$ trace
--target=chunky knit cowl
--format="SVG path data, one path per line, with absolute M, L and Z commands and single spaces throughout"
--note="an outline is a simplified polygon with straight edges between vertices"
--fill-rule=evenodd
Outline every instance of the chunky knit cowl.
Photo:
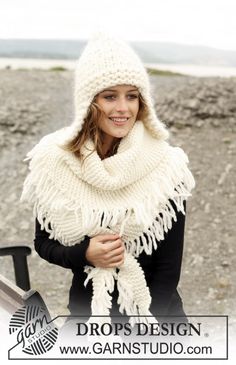
M 188 158 L 181 148 L 170 146 L 167 141 L 168 132 L 165 126 L 157 117 L 151 95 L 149 77 L 144 66 L 138 56 L 127 43 L 105 34 L 96 34 L 87 44 L 76 65 L 74 92 L 75 112 L 74 122 L 68 127 L 60 130 L 44 137 L 27 155 L 30 171 L 24 183 L 21 200 L 32 203 L 34 215 L 50 236 L 64 245 L 73 245 L 81 242 L 85 236 L 93 237 L 100 234 L 119 233 L 126 247 L 124 264 L 118 268 L 107 269 L 90 266 L 84 268 L 87 274 L 85 286 L 90 279 L 93 285 L 92 314 L 109 316 L 110 312 L 115 280 L 119 291 L 118 301 L 120 312 L 129 315 L 131 322 L 154 320 L 149 312 L 151 297 L 143 272 L 136 259 L 143 251 L 148 255 L 158 248 L 157 243 L 164 239 L 164 233 L 171 229 L 173 223 L 177 218 L 170 201 L 174 202 L 178 211 L 185 213 L 183 202 L 189 197 L 194 186 L 194 179 L 188 168 Z M 94 149 L 93 140 L 88 140 L 82 148 L 83 163 L 72 153 L 63 149 L 61 145 L 77 137 L 83 126 L 91 103 L 95 96 L 105 89 L 117 85 L 132 85 L 137 87 L 146 104 L 146 113 L 141 120 L 136 121 L 132 129 L 121 141 L 116 154 L 102 160 Z
M 87 274 L 86 286 L 88 280 L 92 280 L 93 292 L 91 307 L 93 315 L 109 315 L 111 307 L 112 293 L 116 279 L 119 294 L 118 301 L 120 312 L 130 316 L 134 315 L 147 316 L 151 315 L 149 309 L 151 302 L 151 296 L 145 280 L 143 271 L 136 259 L 143 251 L 148 255 L 158 248 L 157 242 L 164 239 L 164 233 L 171 229 L 173 223 L 176 219 L 176 214 L 170 202 L 172 199 L 177 209 L 185 214 L 183 202 L 190 196 L 195 184 L 194 179 L 188 167 L 188 157 L 181 148 L 170 146 L 166 141 L 155 138 L 144 125 L 142 121 L 136 121 L 131 131 L 121 141 L 116 154 L 101 161 L 96 151 L 92 152 L 94 145 L 91 140 L 87 141 L 82 151 L 85 158 L 83 163 L 72 153 L 60 148 L 66 128 L 45 136 L 27 155 L 26 160 L 30 160 L 29 166 L 30 172 L 25 181 L 21 201 L 32 202 L 34 215 L 39 221 L 43 229 L 50 233 L 50 238 L 54 238 L 64 245 L 71 245 L 81 242 L 86 234 L 90 237 L 102 234 L 119 233 L 123 240 L 126 248 L 124 264 L 119 267 L 110 269 L 88 266 L 84 268 Z M 130 317 L 131 324 L 137 321 L 149 321 L 151 317 Z

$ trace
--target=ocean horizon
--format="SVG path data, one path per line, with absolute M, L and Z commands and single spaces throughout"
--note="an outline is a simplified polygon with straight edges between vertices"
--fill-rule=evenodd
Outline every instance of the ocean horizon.
M 200 77 L 236 77 L 236 67 L 212 66 L 199 65 L 191 64 L 184 64 L 150 63 L 144 63 L 145 67 L 156 69 L 180 73 L 186 75 Z M 56 67 L 63 67 L 70 70 L 74 70 L 75 68 L 76 60 L 54 59 L 47 59 L 25 58 L 0 58 L 0 69 L 10 68 L 14 70 L 23 68 L 28 69 L 48 69 Z

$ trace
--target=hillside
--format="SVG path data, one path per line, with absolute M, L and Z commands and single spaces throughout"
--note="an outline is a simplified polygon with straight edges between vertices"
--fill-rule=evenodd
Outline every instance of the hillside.
M 130 43 L 140 56 L 144 63 L 159 63 L 182 64 L 190 64 L 210 66 L 236 67 L 236 51 L 227 51 L 204 46 L 195 46 L 164 42 L 152 42 L 148 41 L 144 42 L 135 42 L 130 42 Z M 14 39 L 0 39 L 0 57 L 29 58 L 69 59 L 77 59 L 80 55 L 86 43 L 86 40 L 59 40 L 55 39 L 47 40 L 41 39 L 37 40 L 29 39 L 24 39 L 20 40 Z

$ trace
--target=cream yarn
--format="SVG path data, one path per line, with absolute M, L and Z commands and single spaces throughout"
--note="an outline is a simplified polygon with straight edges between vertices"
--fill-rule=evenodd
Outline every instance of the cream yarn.
M 34 207 L 34 216 L 38 218 L 42 228 L 50 233 L 50 237 L 58 240 L 65 245 L 72 245 L 81 241 L 86 234 L 91 237 L 99 234 L 114 233 L 121 233 L 127 252 L 124 264 L 117 270 L 113 270 L 89 267 L 84 268 L 88 274 L 88 279 L 92 279 L 94 292 L 92 303 L 92 314 L 108 314 L 110 309 L 111 296 L 114 286 L 114 279 L 118 281 L 120 310 L 130 315 L 150 315 L 149 309 L 151 301 L 150 295 L 142 271 L 135 258 L 143 251 L 150 255 L 157 246 L 156 240 L 162 240 L 165 233 L 171 228 L 176 216 L 169 200 L 173 200 L 178 210 L 185 214 L 183 203 L 190 195 L 195 184 L 194 179 L 188 167 L 188 158 L 181 148 L 170 146 L 167 142 L 158 140 L 152 136 L 141 121 L 136 121 L 131 131 L 121 141 L 116 155 L 102 160 L 95 151 L 86 158 L 83 164 L 71 153 L 63 150 L 60 146 L 61 141 L 64 137 L 65 129 L 60 130 L 45 137 L 28 154 L 30 172 L 25 181 L 21 200 L 31 202 Z M 91 153 L 85 148 L 93 149 L 93 143 L 90 139 L 84 148 L 84 155 Z M 149 237 L 147 242 L 145 236 Z
M 96 268 L 89 266 L 83 268 L 88 275 L 85 284 L 91 279 L 93 283 L 93 296 L 91 305 L 92 315 L 109 315 L 111 307 L 111 297 L 116 279 L 119 293 L 118 302 L 121 312 L 131 316 L 130 320 L 133 325 L 135 321 L 155 321 L 150 312 L 151 296 L 145 280 L 144 274 L 136 259 L 143 251 L 150 256 L 157 247 L 157 241 L 164 240 L 164 233 L 169 230 L 176 219 L 176 214 L 170 202 L 171 199 L 179 210 L 185 214 L 183 202 L 190 196 L 195 184 L 194 179 L 188 167 L 188 157 L 181 148 L 171 146 L 166 142 L 168 131 L 156 115 L 150 93 L 150 85 L 148 75 L 138 56 L 128 45 L 122 41 L 103 34 L 98 34 L 89 41 L 77 63 L 75 77 L 75 119 L 70 126 L 45 136 L 27 155 L 30 171 L 24 183 L 21 201 L 26 201 L 32 204 L 34 217 L 41 223 L 41 229 L 48 231 L 51 237 L 65 245 L 73 245 L 82 241 L 85 235 L 92 237 L 100 234 L 119 233 L 125 244 L 126 251 L 124 264 L 118 268 L 110 269 Z M 82 127 L 89 107 L 95 95 L 108 87 L 122 84 L 133 85 L 138 88 L 148 107 L 147 118 L 136 121 L 131 131 L 121 140 L 116 154 L 102 161 L 96 151 L 91 154 L 94 149 L 94 143 L 88 139 L 82 149 L 85 159 L 83 164 L 74 154 L 62 148 L 62 144 L 77 136 Z
M 75 116 L 73 123 L 67 131 L 65 137 L 65 141 L 69 141 L 75 137 L 81 129 L 89 107 L 95 95 L 106 88 L 122 84 L 133 85 L 137 87 L 141 93 L 148 107 L 148 114 L 146 118 L 143 122 L 153 135 L 161 139 L 166 139 L 168 136 L 168 132 L 163 123 L 157 117 L 154 109 L 150 91 L 150 84 L 148 75 L 139 57 L 129 45 L 120 39 L 119 39 L 100 32 L 94 34 L 84 49 L 82 54 L 76 64 L 74 92 Z

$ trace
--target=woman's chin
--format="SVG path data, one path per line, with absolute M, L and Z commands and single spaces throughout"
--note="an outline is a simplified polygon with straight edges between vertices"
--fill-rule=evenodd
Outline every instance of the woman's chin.
M 116 128 L 113 128 L 111 132 L 111 135 L 116 138 L 122 138 L 126 136 L 130 131 L 132 129 L 133 125 L 131 126 L 122 126 L 122 127 L 120 126 Z
M 113 134 L 113 137 L 118 138 L 124 138 L 129 132 L 129 130 L 123 130 L 125 131 L 120 130 Z

